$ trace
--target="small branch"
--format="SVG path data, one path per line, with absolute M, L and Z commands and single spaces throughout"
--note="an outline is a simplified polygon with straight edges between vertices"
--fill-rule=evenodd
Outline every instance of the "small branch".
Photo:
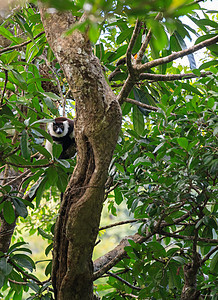
M 153 60 L 154 61 L 150 61 L 142 65 L 138 65 L 134 67 L 138 70 L 138 74 L 139 73 L 145 72 L 144 71 L 154 67 L 157 66 L 167 63 L 171 62 L 176 59 L 183 57 L 187 55 L 195 52 L 207 46 L 209 46 L 218 42 L 218 35 L 215 36 L 215 37 L 208 39 L 191 47 L 187 49 L 182 50 L 171 54 L 171 55 Z
M 201 261 L 201 265 L 203 265 L 210 257 L 210 256 L 218 250 L 218 246 L 215 247 L 210 251 L 208 253 Z
M 24 172 L 21 174 L 22 175 L 16 177 L 10 181 L 4 184 L 2 187 L 4 187 L 8 185 L 11 185 L 21 179 L 27 175 L 32 171 L 28 170 Z
M 129 75 L 124 84 L 118 96 L 117 97 L 117 101 L 121 104 L 123 103 L 128 96 L 132 89 L 136 81 L 136 79 Z
M 9 47 L 7 47 L 3 49 L 0 50 L 0 54 L 1 54 L 10 50 L 14 50 L 22 47 L 27 45 L 28 44 L 32 42 L 32 40 L 29 40 L 20 44 Z M 34 41 L 36 39 L 45 33 L 45 31 L 42 31 L 42 32 L 38 34 L 34 37 L 33 36 Z
M 185 236 L 172 233 L 166 232 L 162 230 L 158 232 L 160 234 L 171 237 L 176 239 L 191 240 L 193 241 L 195 238 L 195 236 Z M 218 243 L 218 239 L 214 239 L 204 238 L 197 237 L 197 241 L 213 244 L 217 244 Z
M 95 260 L 94 265 L 94 269 L 95 273 L 93 275 L 93 280 L 95 280 L 102 276 L 104 274 L 114 266 L 127 255 L 124 249 L 125 247 L 129 245 L 129 244 L 128 240 L 132 240 L 136 243 L 140 244 L 148 240 L 157 233 L 161 234 L 161 230 L 165 227 L 175 224 L 179 224 L 183 221 L 187 219 L 189 217 L 190 213 L 189 212 L 174 220 L 172 224 L 159 220 L 155 226 L 154 227 L 153 232 L 148 232 L 145 236 L 141 236 L 137 234 L 130 236 L 125 237 L 115 248 L 104 255 Z
M 111 272 L 106 272 L 107 274 L 115 278 L 129 287 L 136 290 L 141 290 L 142 288 L 134 286 L 135 285 L 130 284 L 130 283 L 119 276 Z
M 40 165 L 19 165 L 14 163 L 8 162 L 6 163 L 9 165 L 14 166 L 20 168 L 40 168 L 47 167 L 54 164 L 54 161 L 52 161 L 46 164 Z
M 63 106 L 65 102 L 63 94 L 60 83 L 59 79 L 56 73 L 51 65 L 47 59 L 43 54 L 42 57 L 45 61 L 47 66 L 51 71 L 53 75 L 53 77 L 55 80 L 57 84 L 58 89 L 61 99 L 62 104 Z M 63 107 L 63 112 L 64 112 L 63 116 L 65 116 L 65 107 Z
M 17 147 L 10 152 L 2 156 L 2 160 L 4 160 L 4 158 L 8 157 L 16 153 L 20 148 L 20 146 Z
M 23 269 L 18 266 L 10 259 L 8 261 L 16 270 L 22 274 L 25 278 L 30 279 L 34 281 L 38 284 L 42 283 L 36 278 L 30 274 L 29 274 L 24 271 L 23 270 Z
M 5 75 L 5 80 L 3 89 L 0 102 L 0 106 L 4 105 L 3 104 L 4 95 L 6 90 L 6 86 L 8 81 L 8 70 L 4 69 Z
M 123 239 L 115 248 L 104 255 L 95 260 L 94 264 L 94 268 L 95 272 L 93 275 L 93 280 L 95 280 L 102 276 L 104 274 L 114 266 L 121 260 L 125 257 L 127 256 L 126 251 L 123 249 L 130 244 L 129 243 L 128 240 L 132 240 L 136 243 L 141 243 L 151 238 L 155 233 L 155 232 L 151 233 L 147 233 L 146 236 L 141 236 L 138 234 L 136 234 L 132 236 L 128 236 Z
M 201 77 L 205 77 L 213 73 L 209 72 L 200 72 L 202 73 L 198 76 L 192 73 L 180 74 L 166 74 L 168 75 L 159 74 L 143 73 L 139 75 L 140 80 L 151 80 L 156 82 L 157 81 L 171 81 L 184 79 L 188 79 Z
M 126 58 L 127 62 L 127 66 L 130 74 L 132 74 L 134 70 L 133 66 L 132 65 L 132 51 L 137 38 L 141 29 L 141 22 L 137 19 L 133 33 L 129 44 L 127 50 Z
M 151 29 L 150 28 L 143 43 L 142 44 L 142 45 L 138 53 L 136 60 L 136 64 L 137 64 L 141 63 L 142 59 L 142 58 L 149 43 L 151 39 L 152 35 Z M 159 12 L 155 18 L 155 20 L 158 20 L 162 18 L 162 13 Z
M 120 293 L 121 295 L 125 297 L 129 297 L 137 299 L 139 299 L 139 297 L 135 295 L 131 294 L 127 293 L 129 294 L 125 293 Z
M 20 282 L 13 280 L 9 278 L 8 277 L 8 281 L 13 283 L 17 285 L 26 285 L 29 283 L 27 282 Z
M 128 103 L 134 104 L 141 107 L 149 110 L 156 111 L 158 110 L 158 107 L 151 106 L 138 101 L 133 99 L 127 98 L 123 101 L 125 102 L 129 102 Z
M 149 219 L 145 218 L 141 218 L 143 219 L 138 219 L 130 220 L 122 221 L 112 224 L 105 226 L 99 228 L 99 231 L 103 230 L 117 226 L 123 225 L 126 224 L 134 223 L 140 221 L 146 221 Z

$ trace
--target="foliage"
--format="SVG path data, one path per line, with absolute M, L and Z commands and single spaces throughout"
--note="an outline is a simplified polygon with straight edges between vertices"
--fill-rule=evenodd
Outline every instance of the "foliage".
M 101 294 L 104 290 L 103 299 L 179 299 L 184 283 L 183 266 L 193 262 L 197 252 L 200 257 L 201 263 L 197 277 L 197 289 L 208 299 L 217 299 L 216 280 L 218 264 L 215 252 L 217 224 L 216 220 L 217 176 L 218 163 L 217 150 L 217 110 L 216 106 L 218 73 L 216 56 L 218 52 L 218 45 L 209 45 L 202 61 L 196 63 L 194 54 L 188 54 L 189 65 L 197 79 L 170 80 L 172 81 L 139 80 L 128 97 L 137 101 L 138 105 L 127 102 L 122 103 L 123 127 L 109 171 L 111 183 L 106 190 L 108 210 L 111 214 L 116 215 L 116 208 L 124 203 L 139 225 L 139 234 L 148 238 L 140 244 L 130 240 L 126 250 L 128 256 L 119 262 L 108 274 L 108 282 L 96 287 L 96 292 Z M 60 114 L 66 105 L 69 118 L 74 116 L 74 101 L 63 73 L 47 42 L 37 7 L 32 3 L 10 15 L 1 25 L 0 30 L 2 36 L 11 42 L 9 49 L 0 49 L 1 75 L 0 85 L 2 90 L 0 116 L 0 168 L 5 180 L 1 180 L 0 212 L 6 223 L 13 224 L 18 216 L 29 231 L 30 236 L 36 231 L 34 214 L 42 223 L 37 229 L 39 234 L 49 242 L 45 252 L 46 256 L 51 250 L 56 212 L 42 201 L 43 197 L 48 202 L 52 193 L 53 201 L 58 201 L 58 193 L 64 192 L 68 179 L 75 165 L 75 158 L 71 160 L 57 160 L 61 150 L 55 143 L 53 147 L 54 160 L 42 145 L 45 139 L 51 139 L 45 130 L 45 126 L 51 119 Z M 144 26 L 138 36 L 132 52 L 135 59 L 147 32 L 151 27 L 152 37 L 142 59 L 143 63 L 186 49 L 187 38 L 191 40 L 197 35 L 196 44 L 216 35 L 217 29 L 217 22 L 215 11 L 212 16 L 205 11 L 201 15 L 198 4 L 187 1 L 97 1 L 92 0 L 87 5 L 82 1 L 52 1 L 52 5 L 58 9 L 72 9 L 74 15 L 81 16 L 81 9 L 86 9 L 90 16 L 84 23 L 74 26 L 67 34 L 76 29 L 85 30 L 89 24 L 89 37 L 94 44 L 94 52 L 100 61 L 115 93 L 119 93 L 129 73 L 124 58 L 133 33 L 136 17 L 141 18 Z M 31 257 L 31 251 L 22 239 L 18 230 L 18 238 L 6 253 L 0 253 L 0 284 L 5 299 L 21 299 L 28 293 L 30 299 L 52 299 L 51 280 L 42 282 L 32 274 L 35 264 Z M 177 75 L 188 68 L 181 65 L 170 62 L 148 70 L 148 74 L 168 74 Z M 28 170 L 28 176 L 18 189 L 13 187 L 13 179 L 21 177 Z M 189 23 L 183 24 L 182 15 L 188 15 L 198 30 L 192 29 Z M 49 278 L 51 271 L 50 260 L 45 270 L 45 275 Z M 154 19 L 159 10 L 165 16 L 159 21 Z M 13 167 L 12 179 L 8 174 L 8 166 Z M 210 71 L 201 77 L 201 70 Z M 24 46 L 16 47 L 25 41 L 29 41 Z M 113 287 L 112 292 L 106 292 Z

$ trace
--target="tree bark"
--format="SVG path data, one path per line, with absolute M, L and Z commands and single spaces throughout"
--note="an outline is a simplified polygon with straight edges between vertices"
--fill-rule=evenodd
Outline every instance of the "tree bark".
M 60 12 L 48 15 L 45 8 L 40 8 L 41 15 L 48 41 L 64 73 L 72 91 L 76 104 L 75 134 L 77 147 L 77 164 L 67 188 L 61 205 L 60 212 L 56 225 L 54 242 L 53 261 L 52 279 L 56 300 L 81 299 L 94 299 L 93 290 L 93 273 L 92 254 L 98 231 L 104 196 L 104 187 L 107 176 L 107 172 L 118 137 L 121 125 L 121 110 L 114 94 L 106 81 L 99 61 L 93 54 L 91 46 L 86 33 L 82 33 L 76 30 L 69 37 L 62 34 L 76 22 L 71 13 Z

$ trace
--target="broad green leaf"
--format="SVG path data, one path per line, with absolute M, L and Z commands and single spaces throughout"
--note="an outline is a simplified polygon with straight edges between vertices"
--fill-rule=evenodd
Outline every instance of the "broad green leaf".
M 57 168 L 58 172 L 57 170 L 59 176 L 58 177 L 57 182 L 57 186 L 60 191 L 60 192 L 64 192 L 66 188 L 68 181 L 68 177 L 67 173 L 64 172 L 61 168 Z
M 45 176 L 37 187 L 36 192 L 36 207 L 38 207 L 42 198 L 43 194 L 44 191 L 46 187 L 47 179 Z
M 6 200 L 4 203 L 3 210 L 3 215 L 5 220 L 8 224 L 12 224 L 15 220 L 15 214 L 14 209 L 10 201 Z
M 20 200 L 16 198 L 17 199 L 13 198 L 12 199 L 13 203 L 16 210 L 19 215 L 20 216 L 24 218 L 26 218 L 28 214 L 27 208 L 26 207 L 24 203 Z
M 180 146 L 186 150 L 187 150 L 188 146 L 188 139 L 184 137 L 180 137 L 182 138 L 177 138 L 177 141 Z
M 45 275 L 48 276 L 51 274 L 52 268 L 52 261 L 50 261 L 45 270 Z
M 9 275 L 11 272 L 13 268 L 7 261 L 6 257 L 1 257 L 0 260 L 0 273 L 1 273 L 5 276 Z
M 47 257 L 49 253 L 53 248 L 53 243 L 50 244 L 50 246 L 49 244 L 45 250 L 45 254 Z
M 91 42 L 96 43 L 99 38 L 100 34 L 100 27 L 99 25 L 95 23 L 91 23 L 90 27 L 89 28 L 89 32 L 88 30 L 89 37 Z
M 10 252 L 13 252 L 15 248 L 16 249 L 19 249 L 20 246 L 27 244 L 26 242 L 18 242 L 14 244 L 9 248 L 8 252 L 10 255 Z
M 50 234 L 44 231 L 42 228 L 38 227 L 38 233 L 43 237 L 49 240 L 53 240 L 53 236 Z
M 17 263 L 18 265 L 27 269 L 32 272 L 33 270 L 34 268 L 35 270 L 35 265 L 33 261 L 30 257 L 25 254 L 15 254 L 11 259 Z
M 217 274 L 218 272 L 218 252 L 216 252 L 216 253 L 212 259 L 210 265 L 210 271 L 213 273 Z
M 123 200 L 123 196 L 122 193 L 121 193 L 119 188 L 116 188 L 114 191 L 115 197 L 115 201 L 117 205 L 120 205 Z
M 143 115 L 140 111 L 137 106 L 134 105 L 133 108 L 133 114 L 132 114 L 134 130 L 140 135 L 142 135 L 142 134 L 144 130 L 144 119 Z
M 21 153 L 24 158 L 28 160 L 30 159 L 31 154 L 28 144 L 29 144 L 28 141 L 29 136 L 28 135 L 26 130 L 24 130 L 22 131 L 21 140 L 21 145 L 20 143 L 21 149 Z

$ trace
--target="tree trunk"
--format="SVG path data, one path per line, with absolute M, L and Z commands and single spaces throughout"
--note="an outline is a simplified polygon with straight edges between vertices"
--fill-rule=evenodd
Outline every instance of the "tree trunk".
M 119 104 L 114 94 L 106 82 L 101 66 L 98 60 L 93 54 L 87 35 L 76 30 L 70 36 L 63 36 L 64 32 L 74 25 L 75 19 L 71 13 L 55 13 L 47 15 L 45 8 L 41 8 L 41 15 L 48 41 L 63 70 L 72 91 L 76 104 L 75 132 L 77 148 L 77 163 L 61 204 L 60 213 L 56 224 L 54 244 L 52 280 L 57 300 L 80 299 L 94 299 L 93 290 L 93 273 L 92 254 L 98 231 L 104 196 L 104 187 L 107 176 L 107 172 L 118 137 L 121 125 L 121 113 Z

